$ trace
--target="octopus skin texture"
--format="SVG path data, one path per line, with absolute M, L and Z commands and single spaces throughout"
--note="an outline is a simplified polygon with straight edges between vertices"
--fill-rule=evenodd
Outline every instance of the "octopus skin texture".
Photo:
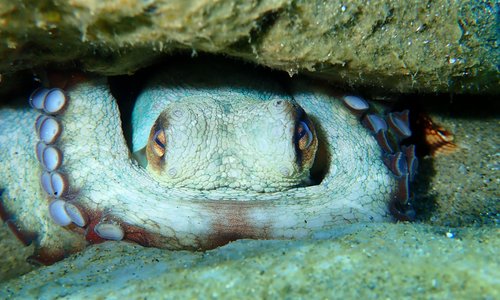
M 31 107 L 0 108 L 0 217 L 26 245 L 34 242 L 36 250 L 32 259 L 49 264 L 84 248 L 87 244 L 113 240 L 126 240 L 152 247 L 199 250 L 210 249 L 240 238 L 267 239 L 308 239 L 335 237 L 348 224 L 387 221 L 412 218 L 408 210 L 409 184 L 416 170 L 415 146 L 400 147 L 400 142 L 411 134 L 408 123 L 408 112 L 374 113 L 374 107 L 359 97 L 341 95 L 327 86 L 304 79 L 295 79 L 283 82 L 254 69 L 241 72 L 241 67 L 228 64 L 187 64 L 165 66 L 149 78 L 138 96 L 131 114 L 131 139 L 125 138 L 118 104 L 110 90 L 106 78 L 88 77 L 61 90 L 40 88 L 30 96 Z

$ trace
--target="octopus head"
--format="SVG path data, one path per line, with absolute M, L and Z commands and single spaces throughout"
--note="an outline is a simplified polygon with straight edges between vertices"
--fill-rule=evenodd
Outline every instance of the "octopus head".
M 170 186 L 202 190 L 226 189 L 249 190 L 259 192 L 275 192 L 309 184 L 310 170 L 313 164 L 318 143 L 314 126 L 304 110 L 292 100 L 280 99 L 265 101 L 240 95 L 232 96 L 228 102 L 227 97 L 216 98 L 195 96 L 187 97 L 178 102 L 168 102 L 162 107 L 156 103 L 152 105 L 158 114 L 155 120 L 137 122 L 143 124 L 151 124 L 146 143 L 135 152 L 136 158 L 158 181 Z

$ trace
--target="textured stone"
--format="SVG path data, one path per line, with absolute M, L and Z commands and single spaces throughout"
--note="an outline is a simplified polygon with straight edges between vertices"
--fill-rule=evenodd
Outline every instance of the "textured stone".
M 1 57 L 0 68 L 4 82 L 12 81 L 15 72 L 43 66 L 66 68 L 77 68 L 102 74 L 129 74 L 174 52 L 200 53 L 205 52 L 229 55 L 294 74 L 307 72 L 340 85 L 368 88 L 385 92 L 444 92 L 499 93 L 500 85 L 497 20 L 498 8 L 494 1 L 435 1 L 431 2 L 385 1 L 313 1 L 297 0 L 237 1 L 233 0 L 215 1 L 200 0 L 182 1 L 129 1 L 125 0 L 105 1 L 2 1 L 0 7 L 0 22 L 2 26 L 0 50 Z
M 434 105 L 431 98 L 425 104 L 436 126 L 442 126 L 452 134 L 453 142 L 456 146 L 455 150 L 448 154 L 438 154 L 421 158 L 418 179 L 413 191 L 416 196 L 415 202 L 420 219 L 433 225 L 458 226 L 464 226 L 500 223 L 500 196 L 498 172 L 500 168 L 498 147 L 500 143 L 498 111 L 500 107 L 498 102 L 493 101 L 479 105 L 480 97 L 470 97 L 447 105 Z
M 0 285 L 0 298 L 72 299 L 77 298 L 135 299 L 140 298 L 244 298 L 250 295 L 255 298 L 353 298 L 410 299 L 415 298 L 468 299 L 472 298 L 495 299 L 499 297 L 498 279 L 500 275 L 500 261 L 497 252 L 500 242 L 498 230 L 493 228 L 459 229 L 432 227 L 426 225 L 404 224 L 380 224 L 362 228 L 352 234 L 339 239 L 326 241 L 259 241 L 241 240 L 209 252 L 165 251 L 124 243 L 110 242 L 90 247 L 83 252 L 50 267 L 43 267 L 28 274 Z

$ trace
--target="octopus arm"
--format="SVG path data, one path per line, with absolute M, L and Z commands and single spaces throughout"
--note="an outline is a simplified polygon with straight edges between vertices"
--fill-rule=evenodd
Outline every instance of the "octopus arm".
M 36 139 L 34 132 L 34 126 L 37 114 L 34 110 L 27 109 L 0 109 L 0 190 L 0 216 L 4 222 L 14 233 L 24 245 L 34 244 L 34 251 L 31 260 L 47 264 L 57 261 L 69 254 L 83 249 L 86 243 L 82 235 L 62 229 L 51 220 L 47 207 L 50 199 L 40 186 L 41 169 L 35 155 Z

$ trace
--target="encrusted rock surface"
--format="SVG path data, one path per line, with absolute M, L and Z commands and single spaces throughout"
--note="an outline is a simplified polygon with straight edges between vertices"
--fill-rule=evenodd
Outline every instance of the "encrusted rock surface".
M 123 243 L 109 242 L 91 247 L 79 254 L 52 266 L 42 268 L 6 283 L 0 285 L 0 298 L 72 299 L 79 298 L 133 299 L 140 298 L 245 298 L 250 295 L 254 298 L 312 298 L 409 299 L 419 298 L 458 299 L 496 299 L 500 296 L 498 280 L 500 276 L 500 262 L 497 251 L 500 246 L 499 232 L 490 228 L 469 228 L 450 230 L 426 225 L 404 224 L 378 224 L 363 228 L 343 238 L 329 241 L 300 241 L 296 242 L 278 241 L 257 241 L 241 240 L 205 253 L 181 251 L 173 252 Z
M 174 52 L 206 52 L 229 55 L 294 74 L 307 72 L 343 86 L 362 87 L 385 92 L 439 92 L 500 93 L 499 73 L 500 53 L 498 47 L 498 5 L 493 1 L 366 1 L 362 0 L 344 1 L 269 0 L 259 1 L 232 0 L 212 1 L 207 0 L 145 1 L 114 0 L 110 1 L 56 1 L 0 0 L 0 57 L 0 71 L 4 83 L 12 81 L 15 72 L 43 66 L 80 69 L 108 75 L 131 73 Z
M 499 184 L 500 156 L 499 147 L 500 143 L 499 120 L 500 103 L 493 101 L 480 103 L 480 96 L 464 98 L 445 105 L 441 104 L 437 105 L 430 103 L 432 100 L 425 102 L 426 108 L 436 126 L 441 126 L 450 132 L 456 147 L 452 153 L 438 153 L 433 156 L 427 156 L 420 159 L 418 182 L 414 187 L 415 199 L 418 214 L 420 219 L 430 224 L 445 226 L 464 226 L 488 224 L 499 226 L 500 222 L 500 193 Z

